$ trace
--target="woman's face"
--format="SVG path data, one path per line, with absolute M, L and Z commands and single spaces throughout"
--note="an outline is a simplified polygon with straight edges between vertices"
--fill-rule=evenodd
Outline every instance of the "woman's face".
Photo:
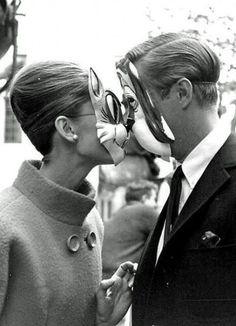
M 77 146 L 77 150 L 80 157 L 88 161 L 89 164 L 99 165 L 100 164 L 112 164 L 113 162 L 112 158 L 109 153 L 106 149 L 100 142 L 97 136 L 97 132 L 96 125 L 97 120 L 95 114 L 94 109 L 90 101 L 81 105 L 79 109 L 79 113 L 78 118 L 74 119 L 72 123 L 75 131 L 78 136 Z

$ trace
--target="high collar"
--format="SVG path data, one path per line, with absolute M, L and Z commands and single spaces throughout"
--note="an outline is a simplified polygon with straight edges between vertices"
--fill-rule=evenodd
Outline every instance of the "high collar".
M 70 190 L 59 185 L 46 178 L 39 173 L 41 162 L 39 161 L 25 161 L 20 168 L 18 175 L 13 185 L 35 204 L 38 208 L 51 217 L 61 222 L 73 225 L 82 225 L 85 218 L 94 206 L 96 202 L 91 198 L 94 198 L 95 191 L 89 182 L 85 180 L 81 185 L 77 191 Z

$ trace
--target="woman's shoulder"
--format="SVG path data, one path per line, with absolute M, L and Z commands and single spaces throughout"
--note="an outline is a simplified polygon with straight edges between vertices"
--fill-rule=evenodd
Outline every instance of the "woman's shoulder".
M 30 205 L 28 200 L 18 189 L 13 186 L 12 186 L 5 189 L 0 192 L 0 221 L 1 227 L 3 223 L 11 225 L 10 224 L 14 221 L 19 221 L 19 217 L 22 215 L 23 216 L 30 212 Z
M 11 209 L 12 205 L 13 207 L 16 200 L 17 201 L 21 195 L 19 191 L 13 186 L 11 186 L 5 189 L 0 192 L 0 213 L 1 213 L 9 209 Z
M 20 193 L 17 189 L 12 186 L 10 187 L 5 189 L 0 192 L 0 242 L 2 243 L 8 241 L 10 241 L 11 235 L 13 235 L 17 229 L 17 215 L 19 210 L 19 206 L 18 202 L 20 197 L 22 197 Z M 22 208 L 22 214 L 26 209 L 25 205 L 23 203 Z

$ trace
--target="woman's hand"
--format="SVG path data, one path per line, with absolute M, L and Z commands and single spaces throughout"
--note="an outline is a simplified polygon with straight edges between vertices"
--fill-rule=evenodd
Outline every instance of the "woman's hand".
M 101 283 L 97 293 L 97 303 L 96 326 L 113 326 L 117 324 L 124 316 L 128 310 L 132 300 L 132 289 L 134 277 L 137 268 L 137 264 L 134 264 L 130 262 L 126 262 L 121 265 L 110 279 L 104 280 Z

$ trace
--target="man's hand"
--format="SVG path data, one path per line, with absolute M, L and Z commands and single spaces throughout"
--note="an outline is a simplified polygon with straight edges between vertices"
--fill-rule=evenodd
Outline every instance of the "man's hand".
M 130 262 L 126 262 L 121 265 L 110 279 L 104 280 L 101 283 L 97 293 L 97 305 L 96 326 L 113 326 L 117 324 L 124 316 L 128 310 L 132 300 L 132 289 L 134 277 L 137 268 L 137 264 L 134 264 Z

